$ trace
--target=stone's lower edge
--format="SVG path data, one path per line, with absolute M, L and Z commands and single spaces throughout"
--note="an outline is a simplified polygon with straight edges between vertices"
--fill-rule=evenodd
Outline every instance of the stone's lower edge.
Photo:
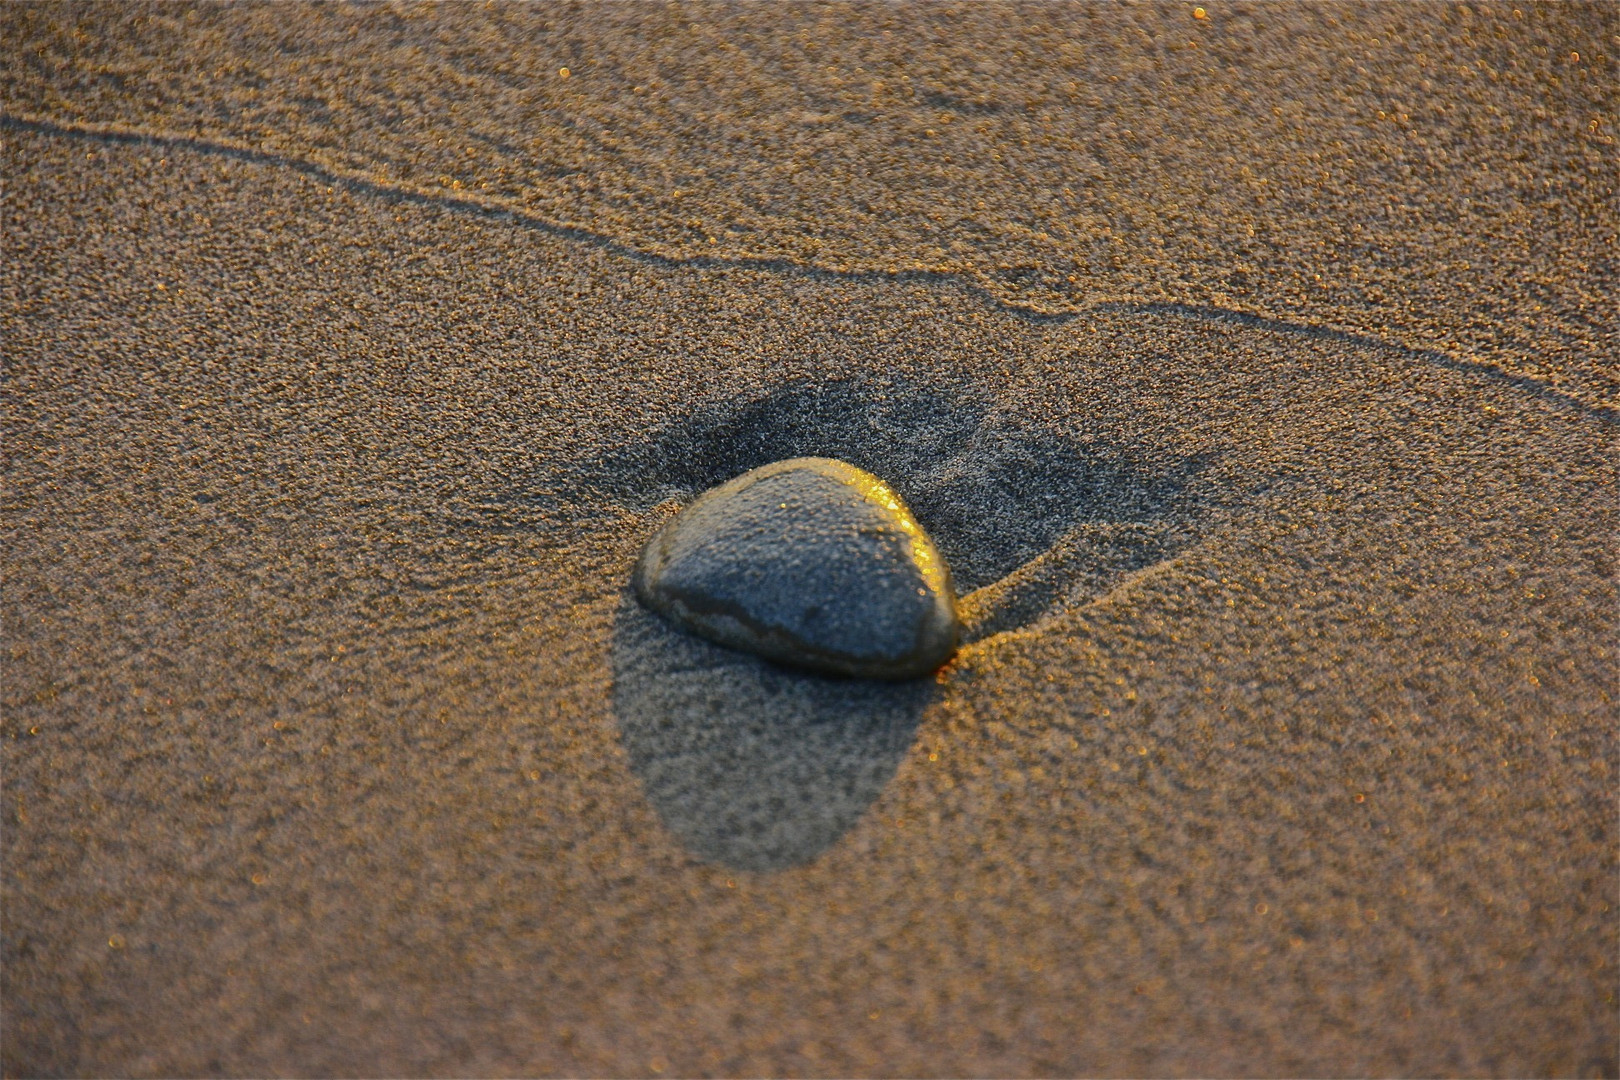
M 920 633 L 918 638 L 937 637 L 940 645 L 926 649 L 922 640 L 913 654 L 885 660 L 861 659 L 810 647 L 777 628 L 751 626 L 728 613 L 695 611 L 675 597 L 659 597 L 638 586 L 637 594 L 643 605 L 691 633 L 725 647 L 761 657 L 772 662 L 806 671 L 839 676 L 900 681 L 928 675 L 946 663 L 956 652 L 954 626 L 946 636 Z
M 730 612 L 696 610 L 678 597 L 670 597 L 666 613 L 677 623 L 716 643 L 766 658 L 774 662 L 806 670 L 852 677 L 898 680 L 918 677 L 936 670 L 954 651 L 954 646 L 934 659 L 934 651 L 916 647 L 911 652 L 892 658 L 861 658 L 812 646 L 780 628 L 755 624 Z

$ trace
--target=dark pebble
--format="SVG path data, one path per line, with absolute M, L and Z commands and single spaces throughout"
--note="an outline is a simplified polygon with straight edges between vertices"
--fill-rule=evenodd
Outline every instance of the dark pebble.
M 823 458 L 798 458 L 761 467 L 706 492 L 666 524 L 643 550 L 633 580 L 641 602 L 699 636 L 788 665 L 846 676 L 899 679 L 928 674 L 946 661 L 957 646 L 959 624 L 950 573 L 939 553 L 898 495 L 878 478 L 845 462 Z

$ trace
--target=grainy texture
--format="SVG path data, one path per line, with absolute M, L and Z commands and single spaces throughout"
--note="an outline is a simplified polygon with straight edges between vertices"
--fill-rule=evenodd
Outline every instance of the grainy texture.
M 1615 453 L 1612 236 L 1613 8 L 1222 8 L 857 9 L 34 7 L 3 7 L 3 411 L 0 1065 L 6 1075 L 1379 1074 L 1614 1075 L 1617 1020 Z M 893 482 L 954 567 L 973 639 L 935 680 L 911 687 L 836 683 L 782 672 L 671 630 L 629 596 L 630 567 L 670 506 L 765 461 L 810 454 L 844 458 Z
M 768 261 L 854 272 L 958 275 L 1000 302 L 1031 311 L 1070 312 L 1107 300 L 1214 306 L 1359 333 L 1532 377 L 1587 401 L 1620 408 L 1620 325 L 1607 283 L 1616 281 L 1620 5 L 1586 4 L 1213 5 L 1197 20 L 1187 4 L 1130 7 L 1042 3 L 869 7 L 600 4 L 593 7 L 327 7 L 290 18 L 277 6 L 11 6 L 3 17 L 12 63 L 0 69 L 7 112 L 90 128 L 150 132 L 284 157 L 340 175 L 512 209 L 672 260 Z

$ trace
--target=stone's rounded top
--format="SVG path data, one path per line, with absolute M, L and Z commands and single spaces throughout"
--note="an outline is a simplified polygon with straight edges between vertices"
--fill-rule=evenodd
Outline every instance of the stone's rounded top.
M 949 568 L 899 496 L 877 477 L 845 462 L 810 456 L 760 467 L 706 492 L 667 523 L 642 552 L 633 580 L 641 602 L 702 637 L 786 664 L 834 674 L 893 679 L 924 675 L 940 666 L 954 651 L 960 630 Z

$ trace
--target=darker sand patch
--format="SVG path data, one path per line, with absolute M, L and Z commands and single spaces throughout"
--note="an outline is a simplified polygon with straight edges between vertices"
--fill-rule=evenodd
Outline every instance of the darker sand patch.
M 837 841 L 880 794 L 911 747 L 922 710 L 938 693 L 930 679 L 898 683 L 823 677 L 789 670 L 689 635 L 644 609 L 627 592 L 616 615 L 613 638 L 613 710 L 633 769 L 665 824 L 698 856 L 738 870 L 769 871 L 810 861 Z

